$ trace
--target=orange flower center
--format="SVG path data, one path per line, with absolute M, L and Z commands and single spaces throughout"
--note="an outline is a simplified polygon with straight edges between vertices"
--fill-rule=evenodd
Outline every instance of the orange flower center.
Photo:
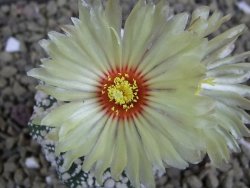
M 137 116 L 143 109 L 143 107 L 147 104 L 148 88 L 146 83 L 146 79 L 139 73 L 133 69 L 117 69 L 108 72 L 100 81 L 99 92 L 98 90 L 99 101 L 104 110 L 109 114 L 120 119 L 128 118 L 133 116 Z

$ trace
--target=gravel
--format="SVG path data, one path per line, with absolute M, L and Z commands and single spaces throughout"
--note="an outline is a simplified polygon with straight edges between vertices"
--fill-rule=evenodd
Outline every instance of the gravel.
M 46 32 L 53 30 L 59 31 L 59 25 L 70 23 L 70 16 L 77 16 L 77 0 L 51 0 L 46 3 L 43 1 L 35 2 L 37 1 L 16 1 L 7 5 L 0 5 L 0 187 L 6 188 L 19 187 L 33 187 L 60 188 L 66 187 L 61 184 L 54 169 L 46 160 L 39 146 L 31 139 L 26 125 L 31 114 L 34 103 L 34 99 L 36 80 L 26 77 L 26 72 L 32 68 L 38 66 L 40 58 L 45 56 L 44 52 L 38 44 L 39 39 L 46 38 Z M 169 188 L 250 188 L 250 172 L 249 168 L 250 160 L 250 149 L 243 145 L 241 154 L 233 154 L 231 163 L 227 170 L 219 170 L 212 167 L 205 161 L 201 164 L 191 167 L 183 171 L 168 168 L 166 174 L 162 177 L 157 179 L 157 187 Z M 222 30 L 244 22 L 250 28 L 250 16 L 237 6 L 237 0 L 169 0 L 169 4 L 173 7 L 175 12 L 190 11 L 199 5 L 209 5 L 213 10 L 219 9 L 225 13 L 232 13 L 233 19 L 223 26 Z M 250 32 L 248 31 L 236 42 L 236 53 L 240 52 L 244 50 L 250 50 Z M 21 42 L 20 51 L 12 53 L 5 52 L 6 42 L 11 36 Z M 125 18 L 131 9 L 136 0 L 122 0 L 123 12 Z M 31 168 L 26 165 L 26 161 L 31 158 L 39 164 L 39 168 Z M 106 182 L 107 187 L 112 187 L 113 183 L 111 180 Z

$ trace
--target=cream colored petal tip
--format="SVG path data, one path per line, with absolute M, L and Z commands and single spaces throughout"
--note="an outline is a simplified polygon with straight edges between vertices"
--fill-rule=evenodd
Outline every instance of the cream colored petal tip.
M 123 25 L 122 8 L 117 0 L 109 0 L 105 3 L 99 0 L 89 1 L 79 0 L 79 18 L 71 18 L 72 24 L 61 26 L 63 33 L 53 32 L 48 32 L 48 39 L 40 40 L 40 44 L 47 54 L 48 58 L 41 59 L 40 67 L 31 70 L 26 74 L 41 81 L 36 89 L 41 91 L 36 97 L 37 101 L 30 127 L 32 135 L 43 146 L 48 159 L 56 164 L 61 178 L 66 185 L 77 187 L 107 187 L 132 186 L 138 188 L 142 186 L 149 188 L 156 186 L 155 180 L 155 172 L 164 172 L 166 168 L 171 167 L 185 170 L 190 164 L 199 164 L 207 153 L 213 166 L 220 167 L 230 162 L 231 152 L 240 152 L 238 140 L 250 136 L 250 132 L 245 123 L 250 123 L 250 117 L 245 110 L 250 110 L 250 88 L 244 83 L 250 78 L 250 67 L 246 60 L 249 56 L 250 52 L 244 52 L 240 54 L 234 54 L 235 42 L 246 29 L 244 24 L 233 27 L 216 36 L 218 30 L 232 15 L 223 16 L 219 11 L 212 11 L 206 6 L 199 7 L 190 14 L 185 12 L 174 15 L 166 1 L 162 0 L 155 4 L 150 1 L 139 0 Z

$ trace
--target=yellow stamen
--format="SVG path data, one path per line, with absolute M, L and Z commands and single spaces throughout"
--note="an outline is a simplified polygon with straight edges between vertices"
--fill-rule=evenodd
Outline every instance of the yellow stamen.
M 201 81 L 200 82 L 197 89 L 195 93 L 195 95 L 199 95 L 202 89 L 202 84 L 208 84 L 213 86 L 215 84 L 214 79 L 215 78 L 207 78 Z
M 135 99 L 138 99 L 138 94 L 137 96 L 138 88 L 137 84 L 135 80 L 133 80 L 133 84 L 129 83 L 125 78 L 124 76 L 119 76 L 114 78 L 114 84 L 109 86 L 107 90 L 108 92 L 108 96 L 110 100 L 110 101 L 114 101 L 116 104 L 120 105 L 126 110 L 132 108 L 134 105 L 131 103 L 135 102 Z M 118 75 L 120 75 L 119 73 Z

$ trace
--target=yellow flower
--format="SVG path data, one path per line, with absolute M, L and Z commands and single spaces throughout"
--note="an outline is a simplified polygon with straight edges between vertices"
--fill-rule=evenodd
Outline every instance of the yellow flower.
M 63 169 L 67 171 L 75 160 L 84 156 L 84 162 L 81 168 L 85 171 L 93 171 L 98 182 L 101 186 L 104 171 L 109 168 L 114 179 L 118 180 L 124 170 L 134 187 L 140 187 L 141 183 L 148 187 L 155 187 L 153 168 L 163 170 L 167 167 L 186 168 L 189 163 L 199 163 L 207 151 L 214 164 L 220 164 L 221 159 L 228 159 L 228 152 L 227 145 L 236 150 L 239 147 L 230 133 L 240 136 L 246 134 L 247 130 L 241 122 L 244 119 L 250 120 L 249 116 L 240 108 L 247 109 L 250 107 L 240 95 L 246 95 L 248 90 L 246 86 L 234 85 L 236 80 L 240 83 L 245 80 L 249 72 L 245 69 L 248 65 L 244 65 L 225 67 L 228 62 L 237 63 L 247 54 L 225 58 L 221 55 L 243 30 L 243 26 L 236 27 L 209 41 L 206 36 L 217 30 L 220 25 L 227 20 L 228 16 L 222 18 L 217 11 L 209 18 L 209 10 L 206 6 L 195 10 L 189 24 L 189 14 L 185 13 L 173 15 L 164 0 L 155 5 L 151 3 L 146 3 L 142 0 L 138 2 L 125 22 L 124 35 L 121 35 L 121 8 L 116 0 L 109 0 L 104 8 L 100 1 L 96 1 L 91 5 L 79 0 L 79 19 L 72 18 L 73 25 L 62 26 L 65 33 L 49 32 L 49 40 L 42 40 L 41 44 L 48 54 L 50 58 L 43 59 L 41 67 L 30 70 L 27 74 L 44 82 L 37 87 L 63 103 L 53 110 L 41 120 L 40 124 L 54 128 L 46 137 L 55 141 L 57 154 L 64 153 Z M 219 85 L 226 77 L 225 73 L 230 74 L 232 82 L 224 81 L 225 87 Z M 237 73 L 245 75 L 239 78 L 234 77 Z M 238 91 L 238 87 L 246 88 Z M 226 87 L 229 92 L 223 92 Z

